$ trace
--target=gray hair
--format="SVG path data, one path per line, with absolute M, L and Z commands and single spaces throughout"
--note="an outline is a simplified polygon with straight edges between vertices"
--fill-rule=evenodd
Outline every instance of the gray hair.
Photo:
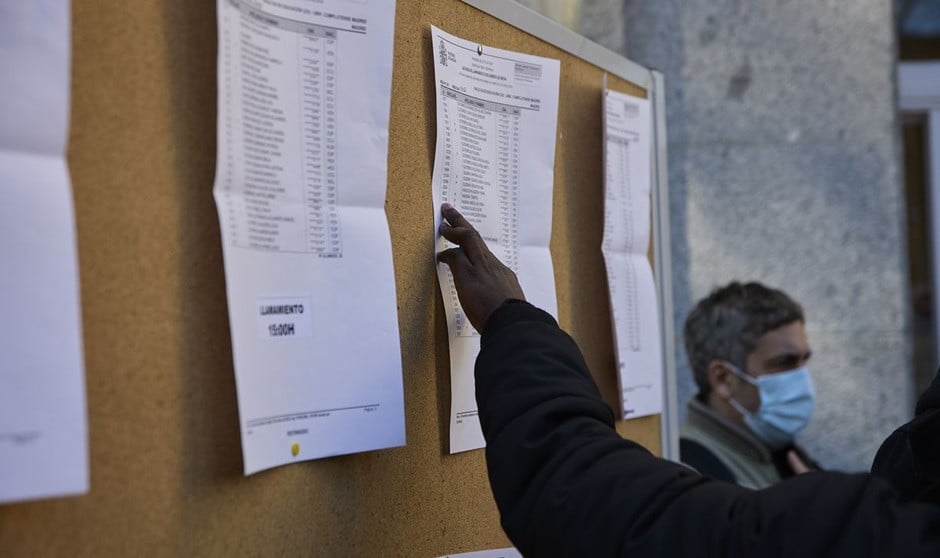
M 796 321 L 805 322 L 802 307 L 783 292 L 755 282 L 743 283 L 734 282 L 716 289 L 699 302 L 686 318 L 683 333 L 685 345 L 692 369 L 693 375 L 702 396 L 711 391 L 707 373 L 709 363 L 714 360 L 726 360 L 746 371 L 746 358 L 753 350 L 759 338 L 769 331 Z

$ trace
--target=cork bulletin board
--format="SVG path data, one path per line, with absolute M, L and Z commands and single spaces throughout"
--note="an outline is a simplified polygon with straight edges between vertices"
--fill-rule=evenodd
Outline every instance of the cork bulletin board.
M 433 264 L 431 178 L 436 124 L 430 24 L 482 44 L 560 59 L 562 76 L 557 140 L 552 244 L 560 323 L 579 343 L 608 403 L 616 409 L 617 389 L 605 270 L 600 249 L 603 220 L 602 191 L 601 88 L 603 70 L 458 0 L 398 0 L 392 90 L 387 210 L 393 244 L 404 378 L 407 437 L 406 447 L 300 463 L 244 478 L 219 229 L 212 193 L 215 166 L 216 26 L 214 1 L 73 0 L 72 104 L 69 157 L 77 219 L 90 441 L 91 492 L 82 496 L 0 506 L 0 554 L 4 556 L 413 556 L 422 557 L 508 546 L 488 484 L 483 451 L 446 455 L 449 377 L 445 320 Z M 650 417 L 617 424 L 620 432 L 659 453 L 660 417 Z M 609 88 L 644 98 L 647 91 L 611 74 Z

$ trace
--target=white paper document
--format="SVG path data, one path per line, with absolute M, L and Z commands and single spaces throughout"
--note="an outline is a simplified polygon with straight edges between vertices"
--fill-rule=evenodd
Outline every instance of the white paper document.
M 246 474 L 291 462 L 403 445 L 405 441 L 401 362 L 390 236 L 384 210 L 395 3 L 387 0 L 218 0 L 219 51 L 218 76 L 218 157 L 214 192 L 222 231 L 228 303 Z
M 432 27 L 437 109 L 437 138 L 432 185 L 436 228 L 440 224 L 439 206 L 445 201 L 456 207 L 479 231 L 496 257 L 515 271 L 528 301 L 552 314 L 557 314 L 553 269 L 549 248 L 552 212 L 553 173 L 559 89 L 559 61 L 493 48 L 469 42 Z M 474 363 L 479 350 L 479 337 L 461 309 L 449 269 L 441 263 L 437 271 L 448 323 L 451 376 L 450 453 L 485 447 L 480 427 L 474 387 Z M 452 246 L 442 238 L 438 238 L 437 252 Z
M 651 117 L 649 101 L 607 90 L 604 96 L 605 223 L 602 250 L 605 259 L 610 295 L 621 404 L 622 418 L 628 419 L 662 412 L 662 388 L 663 366 L 656 292 L 651 267 L 647 258 L 651 226 Z
M 521 553 L 513 547 L 508 548 L 479 551 L 457 554 L 452 554 L 441 557 L 442 558 L 522 558 Z
M 74 210 L 69 174 L 65 157 L 68 131 L 70 78 L 70 3 L 62 0 L 43 0 L 34 2 L 0 2 L 0 144 L 0 188 L 4 192 L 0 212 L 0 307 L 4 310 L 0 319 L 0 503 L 88 492 L 89 484 L 87 426 Z

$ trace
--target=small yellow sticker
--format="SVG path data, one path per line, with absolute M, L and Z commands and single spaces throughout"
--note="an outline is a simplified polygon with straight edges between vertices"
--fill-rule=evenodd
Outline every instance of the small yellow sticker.
M 291 452 L 294 457 L 298 455 L 300 451 L 300 447 L 299 443 L 293 443 L 291 447 Z

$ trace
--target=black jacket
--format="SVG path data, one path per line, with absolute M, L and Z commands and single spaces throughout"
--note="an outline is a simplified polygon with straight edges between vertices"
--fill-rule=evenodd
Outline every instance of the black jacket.
M 491 485 L 506 533 L 521 552 L 527 557 L 686 556 L 792 556 L 797 557 L 940 556 L 940 505 L 907 501 L 893 485 L 889 472 L 884 479 L 869 474 L 809 473 L 760 491 L 752 491 L 700 475 L 679 464 L 656 458 L 638 444 L 623 439 L 615 432 L 613 412 L 602 400 L 576 344 L 547 314 L 526 303 L 506 303 L 486 323 L 476 367 L 476 388 Z M 919 456 L 908 455 L 915 464 Z M 930 441 L 936 447 L 940 439 Z
M 905 498 L 931 502 L 940 505 L 940 372 L 918 402 L 913 420 L 899 428 L 883 443 L 876 456 L 872 468 L 872 474 L 889 480 Z

